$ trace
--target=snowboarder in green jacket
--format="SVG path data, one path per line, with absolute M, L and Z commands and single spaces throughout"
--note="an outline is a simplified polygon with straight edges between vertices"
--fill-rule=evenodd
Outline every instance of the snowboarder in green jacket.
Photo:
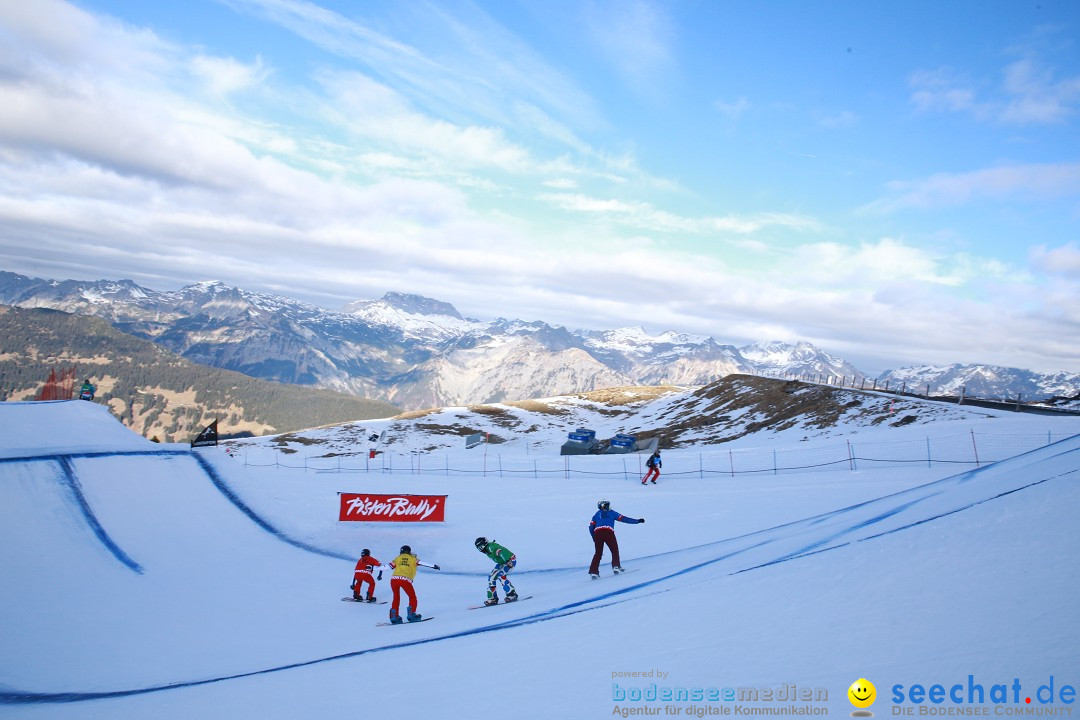
M 484 605 L 493 605 L 498 604 L 497 585 L 501 581 L 505 595 L 505 603 L 513 602 L 518 599 L 518 595 L 508 577 L 508 573 L 516 566 L 516 557 L 509 549 L 483 537 L 478 537 L 475 541 L 475 547 L 496 563 L 494 568 L 489 575 L 487 597 Z

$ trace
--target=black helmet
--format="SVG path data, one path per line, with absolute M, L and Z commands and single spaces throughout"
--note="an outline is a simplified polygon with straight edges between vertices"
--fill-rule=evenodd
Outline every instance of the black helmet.
M 610 507 L 610 502 L 605 499 L 601 499 L 597 504 L 598 509 L 603 510 L 608 510 Z
M 401 545 L 400 553 L 405 554 L 412 554 L 411 546 L 407 545 L 403 545 L 402 547 Z
M 361 557 L 367 557 L 371 554 L 369 549 L 366 548 L 361 550 Z
M 488 540 L 484 537 L 477 537 L 474 543 L 477 550 L 481 552 L 486 552 L 488 545 Z

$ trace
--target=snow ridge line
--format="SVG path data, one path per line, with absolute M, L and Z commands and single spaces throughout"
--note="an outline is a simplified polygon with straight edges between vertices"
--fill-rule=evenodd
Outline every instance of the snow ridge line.
M 1045 483 L 1075 473 L 1080 473 L 1079 469 L 1044 478 L 972 503 L 898 527 L 882 532 L 824 548 L 819 547 L 821 543 L 817 543 L 779 558 L 754 566 L 735 571 L 730 575 L 735 575 L 779 564 L 785 562 L 804 558 L 849 546 L 853 544 L 876 539 L 912 528 L 947 517 L 992 501 Z
M 354 558 L 308 544 L 290 537 L 261 517 L 245 504 L 207 460 L 197 453 L 189 450 L 178 450 L 162 449 L 158 450 L 110 451 L 97 451 L 76 453 L 21 456 L 0 458 L 0 463 L 58 462 L 64 470 L 62 481 L 71 491 L 84 516 L 98 538 L 119 560 L 133 570 L 141 574 L 144 570 L 121 550 L 110 538 L 90 508 L 75 477 L 72 460 L 129 456 L 189 457 L 193 458 L 218 491 L 249 519 L 262 529 L 290 545 L 316 554 L 342 560 L 353 561 Z
M 61 457 L 55 459 L 61 471 L 58 481 L 69 491 L 74 503 L 78 506 L 85 521 L 99 541 L 116 559 L 135 573 L 140 574 L 144 572 L 142 567 L 118 546 L 100 523 L 85 497 L 75 471 L 72 461 L 67 457 Z
M 189 453 L 196 461 L 206 475 L 217 489 L 238 509 L 259 527 L 279 539 L 295 547 L 320 555 L 340 560 L 355 561 L 355 558 L 306 543 L 290 537 L 272 525 L 259 515 L 246 504 L 239 497 L 219 474 L 210 462 L 197 453 Z

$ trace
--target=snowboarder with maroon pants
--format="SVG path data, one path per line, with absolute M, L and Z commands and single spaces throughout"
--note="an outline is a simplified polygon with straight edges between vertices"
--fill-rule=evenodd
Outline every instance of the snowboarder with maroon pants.
M 594 542 L 595 550 L 589 570 L 589 574 L 592 579 L 597 579 L 599 575 L 599 564 L 606 544 L 612 555 L 611 563 L 613 572 L 617 574 L 623 572 L 621 565 L 618 545 L 613 525 L 617 521 L 632 524 L 645 523 L 645 518 L 636 519 L 630 518 L 610 509 L 610 503 L 606 500 L 600 500 L 597 504 L 598 510 L 594 515 L 589 526 L 589 532 Z

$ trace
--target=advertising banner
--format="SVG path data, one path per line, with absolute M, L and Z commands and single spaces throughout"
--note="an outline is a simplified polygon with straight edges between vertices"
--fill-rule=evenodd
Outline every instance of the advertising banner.
M 363 493 L 340 493 L 339 521 L 382 522 L 445 522 L 446 495 L 377 494 Z

